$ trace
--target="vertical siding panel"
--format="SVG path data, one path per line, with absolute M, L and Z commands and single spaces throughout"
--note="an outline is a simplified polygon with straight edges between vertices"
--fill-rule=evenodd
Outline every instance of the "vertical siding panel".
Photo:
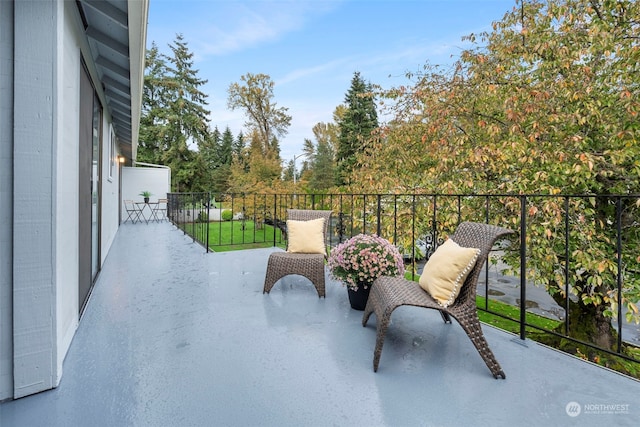
M 56 0 L 20 1 L 13 4 L 15 8 L 14 117 L 14 262 L 13 266 L 14 390 L 15 398 L 52 388 L 55 383 L 55 287 L 54 272 L 55 260 L 53 227 L 54 223 L 54 188 L 55 102 L 56 26 L 58 9 Z
M 0 1 L 0 400 L 13 397 L 13 324 L 12 320 L 13 312 L 12 284 L 13 246 L 13 101 L 13 30 L 13 1 Z

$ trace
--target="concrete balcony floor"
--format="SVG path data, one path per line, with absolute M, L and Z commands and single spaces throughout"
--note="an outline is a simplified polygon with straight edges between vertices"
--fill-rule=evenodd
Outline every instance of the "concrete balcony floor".
M 361 326 L 362 313 L 349 308 L 346 290 L 337 282 L 327 281 L 327 299 L 319 299 L 313 286 L 298 275 L 282 279 L 267 296 L 262 293 L 266 262 L 272 248 L 208 254 L 169 223 L 123 224 L 109 253 L 64 364 L 64 373 L 58 389 L 0 404 L 0 426 L 440 426 L 583 426 L 622 425 L 636 426 L 640 421 L 640 382 L 484 325 L 483 329 L 489 343 L 507 375 L 507 380 L 495 380 L 458 323 L 444 324 L 437 312 L 405 306 L 394 311 L 377 374 L 372 369 L 376 319 L 373 314 L 366 329 Z

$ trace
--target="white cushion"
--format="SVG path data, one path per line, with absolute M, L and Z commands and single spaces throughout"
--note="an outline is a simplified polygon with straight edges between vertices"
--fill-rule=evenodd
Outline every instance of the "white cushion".
M 460 246 L 452 240 L 448 238 L 432 255 L 426 264 L 419 281 L 420 286 L 430 294 L 441 306 L 446 307 L 451 306 L 459 294 L 462 285 L 475 265 L 481 250 L 474 248 L 466 248 Z
M 320 218 L 313 220 L 305 221 L 287 220 L 287 233 L 288 241 L 287 252 L 294 253 L 313 253 L 326 254 L 326 249 L 324 239 L 324 218 Z

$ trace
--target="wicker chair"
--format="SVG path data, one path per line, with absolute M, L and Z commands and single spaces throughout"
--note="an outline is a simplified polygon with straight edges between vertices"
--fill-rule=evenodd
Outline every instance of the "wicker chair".
M 495 378 L 506 376 L 496 359 L 484 337 L 478 317 L 476 305 L 476 289 L 479 276 L 490 251 L 498 238 L 514 232 L 505 228 L 480 223 L 462 222 L 450 239 L 464 247 L 480 248 L 478 261 L 463 284 L 459 295 L 453 304 L 446 308 L 441 306 L 416 282 L 407 280 L 401 277 L 380 277 L 374 283 L 363 316 L 362 323 L 365 327 L 371 314 L 375 312 L 377 325 L 376 342 L 374 351 L 373 368 L 377 371 L 385 336 L 393 310 L 400 306 L 405 305 L 421 307 L 439 310 L 445 323 L 451 323 L 451 317 L 455 318 L 469 337 L 486 364 Z
M 301 275 L 310 280 L 315 287 L 319 297 L 325 297 L 325 262 L 326 254 L 313 254 L 281 252 L 274 252 L 269 256 L 265 280 L 264 283 L 263 293 L 269 293 L 277 281 L 285 276 L 293 274 Z M 320 218 L 324 218 L 324 239 L 327 243 L 327 238 L 331 213 L 331 211 L 319 210 L 309 210 L 287 209 L 287 216 L 289 220 L 306 221 Z

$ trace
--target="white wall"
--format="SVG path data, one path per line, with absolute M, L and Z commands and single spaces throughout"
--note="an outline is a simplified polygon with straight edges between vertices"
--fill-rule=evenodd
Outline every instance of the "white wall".
M 160 198 L 166 198 L 169 191 L 170 193 L 170 169 L 166 168 L 142 167 L 124 167 L 122 171 L 122 200 L 130 200 L 142 202 L 144 198 L 138 194 L 142 191 L 149 191 L 153 194 L 150 199 L 154 201 Z
M 119 193 L 120 171 L 121 165 L 117 161 L 118 154 L 117 150 L 118 144 L 114 144 L 116 152 L 112 152 L 111 147 L 111 125 L 105 121 L 103 125 L 105 132 L 103 136 L 103 145 L 102 164 L 103 175 L 101 191 L 102 201 L 101 258 L 100 263 L 102 264 L 108 255 L 108 251 L 112 244 L 119 227 Z M 111 176 L 109 176 L 110 164 L 113 160 L 113 167 Z
M 79 250 L 78 245 L 79 239 L 78 230 L 79 216 L 78 193 L 79 169 L 79 87 L 81 63 L 80 58 L 80 35 L 72 3 L 64 2 L 65 10 L 61 12 L 61 25 L 57 25 L 58 51 L 57 73 L 60 77 L 57 81 L 57 97 L 56 108 L 59 113 L 56 137 L 54 142 L 56 168 L 55 191 L 55 219 L 52 224 L 55 229 L 55 253 L 60 255 L 55 257 L 56 319 L 56 386 L 59 382 L 62 375 L 63 362 L 79 322 L 78 270 Z
M 13 212 L 13 76 L 13 3 L 0 0 L 0 401 L 13 396 L 13 367 L 12 292 L 13 238 L 12 234 Z
M 56 387 L 61 380 L 63 363 L 79 323 L 79 136 L 80 76 L 83 56 L 103 107 L 100 190 L 101 226 L 101 265 L 107 255 L 119 227 L 120 164 L 116 164 L 110 175 L 111 159 L 118 154 L 112 150 L 109 109 L 91 55 L 76 2 L 58 0 L 24 1 L 0 1 L 0 400 L 19 397 Z M 159 186 L 156 179 L 137 181 L 146 188 L 164 198 L 169 187 L 169 170 L 153 170 L 152 175 L 161 175 Z
M 56 151 L 56 219 L 54 223 L 56 231 L 56 254 L 60 254 L 55 261 L 57 353 L 56 386 L 59 382 L 63 372 L 63 362 L 79 323 L 79 286 L 78 282 L 79 258 L 79 208 L 78 204 L 79 158 L 79 85 L 82 56 L 91 58 L 82 32 L 75 2 L 59 2 L 60 7 L 64 4 L 64 24 L 58 27 L 58 52 L 60 60 L 58 64 L 58 91 L 57 107 L 59 114 Z M 98 92 L 103 108 L 102 132 L 100 190 L 101 228 L 100 265 L 104 262 L 119 226 L 119 169 L 120 165 L 116 162 L 110 176 L 110 158 L 117 159 L 118 152 L 112 152 L 111 137 L 111 124 L 104 96 Z M 100 89 L 100 84 L 95 84 L 96 77 L 95 72 L 89 65 L 89 71 L 96 87 Z
M 57 232 L 54 226 L 57 217 L 55 188 L 57 184 L 56 146 L 59 129 L 58 79 L 60 55 L 55 45 L 61 33 L 62 9 L 59 3 L 52 1 L 30 2 L 14 2 L 14 49 L 13 174 L 13 294 L 13 396 L 19 397 L 55 387 L 57 334 L 56 323 L 56 307 L 57 289 L 55 284 Z

